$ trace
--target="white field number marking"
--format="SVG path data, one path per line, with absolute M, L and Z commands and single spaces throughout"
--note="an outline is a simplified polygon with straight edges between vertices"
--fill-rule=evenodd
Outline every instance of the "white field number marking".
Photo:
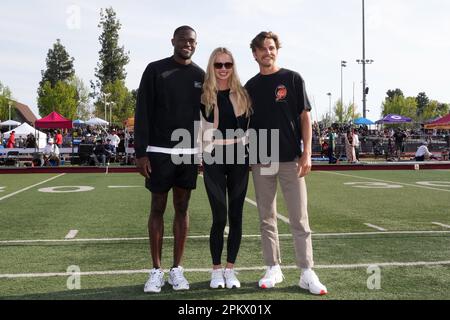
M 42 188 L 38 190 L 39 192 L 48 193 L 67 193 L 84 192 L 91 191 L 95 189 L 95 188 L 87 186 L 54 186 L 56 187 Z
M 352 186 L 352 187 L 356 188 L 375 189 L 396 189 L 403 188 L 403 186 L 399 185 L 391 184 L 380 182 L 347 182 L 349 183 L 344 183 L 344 185 Z
M 6 189 L 6 187 L 1 187 L 0 185 L 0 193 L 6 191 L 3 189 Z

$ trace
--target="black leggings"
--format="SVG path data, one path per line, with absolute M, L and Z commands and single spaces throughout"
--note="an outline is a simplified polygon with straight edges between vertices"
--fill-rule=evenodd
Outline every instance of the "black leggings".
M 210 235 L 210 249 L 213 262 L 213 265 L 220 265 L 224 241 L 224 231 L 227 221 L 227 201 L 226 194 L 228 190 L 228 206 L 229 234 L 227 244 L 227 262 L 234 264 L 239 250 L 242 236 L 242 220 L 243 208 L 248 184 L 249 172 L 248 164 L 214 164 L 212 165 L 204 164 L 204 177 L 205 185 L 211 207 L 213 219 Z

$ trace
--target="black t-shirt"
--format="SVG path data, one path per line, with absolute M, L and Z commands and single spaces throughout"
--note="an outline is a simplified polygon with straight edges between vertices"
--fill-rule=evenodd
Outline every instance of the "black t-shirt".
M 297 72 L 286 69 L 280 69 L 278 72 L 268 75 L 259 74 L 249 80 L 245 86 L 251 98 L 254 112 L 251 118 L 250 127 L 257 131 L 258 139 L 258 145 L 261 138 L 259 130 L 264 129 L 268 130 L 267 149 L 270 156 L 271 145 L 270 131 L 274 129 L 279 129 L 279 162 L 289 162 L 301 155 L 300 143 L 299 139 L 301 134 L 300 121 L 299 117 L 302 112 L 311 110 L 311 106 L 307 96 L 303 79 Z M 258 163 L 261 159 L 258 156 Z
M 191 136 L 191 141 L 183 141 L 182 147 L 194 147 L 197 137 L 194 130 L 195 122 L 200 120 L 200 101 L 202 86 L 204 79 L 204 71 L 194 63 L 183 65 L 176 62 L 173 57 L 150 63 L 147 67 L 142 77 L 138 93 L 135 117 L 135 125 L 134 132 L 136 157 L 145 156 L 147 145 L 159 147 L 173 148 L 182 141 L 171 141 L 172 132 L 177 129 L 187 129 Z
M 224 90 L 218 92 L 217 96 L 217 100 L 219 115 L 219 121 L 217 130 L 220 132 L 221 139 L 233 139 L 238 136 L 229 131 L 227 135 L 227 130 L 234 130 L 241 129 L 246 132 L 248 124 L 248 119 L 243 115 L 236 117 L 232 103 L 230 99 L 230 90 Z M 209 122 L 212 123 L 214 122 L 214 114 L 212 111 L 207 117 L 206 113 L 205 106 L 201 104 L 201 109 L 203 117 Z

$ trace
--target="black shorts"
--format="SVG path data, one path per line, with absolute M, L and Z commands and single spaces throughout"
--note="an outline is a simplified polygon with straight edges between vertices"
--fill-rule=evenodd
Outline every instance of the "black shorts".
M 172 187 L 177 187 L 189 190 L 196 189 L 196 185 L 198 173 L 198 165 L 193 163 L 193 155 L 190 164 L 173 164 L 172 157 L 170 154 L 158 153 L 146 153 L 150 161 L 151 169 L 150 178 L 145 180 L 145 185 L 147 189 L 154 193 L 167 193 Z

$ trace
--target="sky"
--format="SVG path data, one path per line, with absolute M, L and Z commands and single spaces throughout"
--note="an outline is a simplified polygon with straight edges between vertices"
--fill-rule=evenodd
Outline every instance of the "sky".
M 341 97 L 341 84 L 344 103 L 355 102 L 358 113 L 362 113 L 362 66 L 355 61 L 362 58 L 362 0 L 193 0 L 189 1 L 173 0 L 128 1 L 104 0 L 0 0 L 0 83 L 10 88 L 14 99 L 29 106 L 38 117 L 36 94 L 48 51 L 59 38 L 74 60 L 76 75 L 89 87 L 89 80 L 95 80 L 94 71 L 98 61 L 100 46 L 98 39 L 101 31 L 98 27 L 101 8 L 113 7 L 122 25 L 119 42 L 129 52 L 130 62 L 126 67 L 127 74 L 126 85 L 130 90 L 138 87 L 143 72 L 148 63 L 173 55 L 173 48 L 170 41 L 174 30 L 181 25 L 191 25 L 197 32 L 198 47 L 192 60 L 205 69 L 210 54 L 216 47 L 225 46 L 233 53 L 239 75 L 243 84 L 260 71 L 249 48 L 250 41 L 261 31 L 272 31 L 279 35 L 282 45 L 279 51 L 278 66 L 299 72 L 305 80 L 307 91 L 313 107 L 312 118 L 319 121 L 330 109 L 330 96 L 333 105 Z M 450 0 L 365 0 L 366 38 L 366 59 L 375 60 L 366 66 L 366 79 L 369 90 L 367 97 L 367 119 L 376 120 L 380 118 L 382 103 L 389 89 L 399 88 L 408 96 L 416 96 L 420 92 L 425 92 L 429 98 L 446 103 L 450 103 L 450 18 Z M 341 60 L 347 61 L 347 68 L 341 68 Z

